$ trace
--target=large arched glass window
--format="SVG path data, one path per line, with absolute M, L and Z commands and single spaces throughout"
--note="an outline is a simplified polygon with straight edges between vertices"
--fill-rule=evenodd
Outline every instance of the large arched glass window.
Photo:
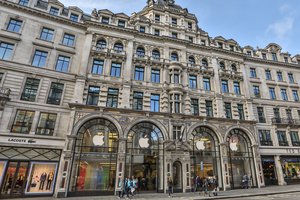
M 158 170 L 163 168 L 163 163 L 159 162 L 161 154 L 160 153 L 162 150 L 163 135 L 160 129 L 155 125 L 149 122 L 141 122 L 132 127 L 128 134 L 127 142 L 127 146 L 126 157 L 127 155 L 126 164 L 126 176 L 133 176 L 139 180 L 140 186 L 140 191 L 157 191 L 162 188 L 163 179 L 162 177 L 163 173 Z
M 119 134 L 115 125 L 108 120 L 100 118 L 94 119 L 87 122 L 79 129 L 76 141 L 74 156 L 74 162 L 72 170 L 71 185 L 70 192 L 79 193 L 87 193 L 91 192 L 99 194 L 105 192 L 109 192 L 113 193 L 115 185 L 116 170 L 118 142 L 118 136 Z
M 176 52 L 172 52 L 171 55 L 171 61 L 179 61 L 179 58 L 177 53 Z
M 124 48 L 122 43 L 118 42 L 116 44 L 115 42 L 114 49 L 117 53 L 118 51 L 118 53 L 123 51 L 123 47 Z
M 154 50 L 153 49 L 152 54 L 153 59 L 158 60 L 160 59 L 160 52 L 158 50 Z
M 97 41 L 97 46 L 96 44 L 97 48 L 104 49 L 107 47 L 107 42 L 103 39 L 101 39 Z
M 252 186 L 256 186 L 255 177 L 255 172 L 254 161 L 251 142 L 249 138 L 245 132 L 239 129 L 234 129 L 229 132 L 229 133 L 227 137 L 227 144 L 229 160 L 229 166 L 230 184 L 232 188 L 240 188 L 244 176 L 247 175 L 250 181 Z
M 145 49 L 142 47 L 138 47 L 136 51 L 137 56 L 140 57 L 144 57 L 145 55 Z

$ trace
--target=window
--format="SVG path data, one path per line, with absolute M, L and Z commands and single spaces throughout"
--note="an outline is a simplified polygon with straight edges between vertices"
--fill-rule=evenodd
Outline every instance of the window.
M 237 72 L 237 68 L 235 64 L 233 64 L 231 65 L 231 69 L 233 72 Z
M 300 146 L 300 144 L 299 135 L 297 131 L 291 131 L 290 134 L 291 141 L 293 146 Z
M 204 77 L 203 80 L 203 84 L 205 92 L 206 91 L 210 91 L 211 89 L 210 82 L 210 78 Z
M 70 34 L 65 33 L 63 39 L 62 44 L 68 46 L 72 46 L 70 47 L 74 46 L 75 36 Z
M 222 87 L 222 92 L 225 93 L 229 93 L 228 82 L 227 80 L 223 80 L 221 81 Z
M 222 48 L 221 49 L 223 48 L 223 43 L 222 42 L 218 42 L 218 48 Z
M 279 146 L 288 146 L 288 144 L 286 136 L 286 132 L 284 131 L 277 131 L 277 136 L 279 144 Z
M 174 70 L 173 73 L 170 74 L 170 83 L 179 84 L 180 82 L 180 74 L 179 70 Z
M 206 40 L 201 40 L 200 43 L 201 45 L 205 46 L 206 44 Z
M 171 94 L 170 97 L 170 113 L 180 113 L 181 108 L 180 95 L 178 94 Z
M 202 59 L 202 63 L 201 61 L 203 67 L 206 68 L 208 67 L 208 61 L 206 59 Z
M 260 143 L 262 146 L 273 146 L 273 141 L 272 143 L 271 135 L 269 130 L 258 130 L 259 135 Z
M 102 16 L 102 18 L 101 23 L 105 24 L 109 24 L 109 17 Z
M 248 51 L 247 50 L 246 55 L 251 57 L 252 55 L 252 51 Z
M 189 37 L 189 42 L 193 43 L 193 39 L 194 41 L 193 37 L 189 36 L 188 39 Z
M 150 107 L 151 112 L 159 112 L 160 110 L 160 95 L 158 94 L 151 94 L 151 98 Z
M 41 50 L 36 50 L 33 58 L 32 65 L 33 66 L 40 67 L 44 67 L 46 66 L 46 62 L 48 54 L 48 52 L 40 51 Z
M 282 72 L 278 71 L 277 74 L 278 81 L 283 81 L 283 77 Z
M 193 56 L 189 56 L 188 60 L 189 64 L 193 65 L 191 66 L 195 65 L 196 62 L 194 57 Z
M 205 100 L 207 101 L 205 101 L 206 105 L 206 116 L 209 117 L 213 117 L 213 105 L 212 101 Z
M 14 124 L 13 124 L 11 132 L 16 133 L 20 133 L 29 134 L 32 124 L 34 115 L 35 113 L 34 111 L 20 110 L 18 110 L 15 119 Z
M 118 20 L 118 25 L 119 27 L 123 27 L 124 29 L 125 25 L 125 22 L 126 24 L 125 20 Z
M 155 29 L 154 32 L 155 37 L 156 36 L 160 36 L 160 30 L 159 29 Z
M 172 23 L 173 25 L 177 25 L 177 18 L 172 17 L 174 18 L 172 18 Z
M 135 67 L 135 80 L 138 81 L 143 81 L 144 79 L 144 67 Z
M 265 114 L 264 116 L 264 111 L 263 107 L 257 107 L 258 119 L 259 123 L 266 123 Z
M 182 135 L 181 128 L 183 127 L 179 126 L 173 126 L 173 139 L 176 140 L 181 140 L 182 139 Z
M 272 53 L 272 59 L 273 61 L 277 61 L 278 60 L 277 57 L 276 53 Z
M 121 63 L 115 63 L 113 62 L 111 66 L 111 71 L 110 76 L 115 77 L 120 77 L 121 73 Z
M 238 82 L 234 82 L 234 92 L 236 95 L 240 95 L 241 94 L 240 87 L 240 83 Z
M 145 49 L 141 47 L 138 47 L 136 51 L 136 55 L 139 57 L 144 57 L 145 55 Z
M 0 59 L 5 60 L 10 60 L 12 56 L 14 45 L 12 44 L 7 43 L 3 42 L 0 42 Z
M 123 52 L 123 44 L 119 43 L 115 43 L 114 48 L 114 52 L 115 50 L 118 54 L 119 53 Z
M 273 108 L 274 117 L 276 121 L 276 122 L 280 122 L 280 112 L 279 108 Z
M 174 52 L 171 54 L 171 61 L 178 61 L 179 59 L 178 54 Z
M 93 105 L 97 106 L 98 104 L 100 89 L 100 87 L 94 86 L 89 86 L 87 100 L 86 104 L 89 105 Z
M 229 45 L 230 51 L 234 51 L 234 46 L 233 45 Z
M 237 107 L 240 121 L 241 120 L 245 120 L 244 109 L 244 108 L 243 104 L 237 104 Z
M 66 57 L 66 56 L 59 55 L 56 66 L 56 71 L 67 72 L 68 72 L 69 65 L 70 61 L 70 57 Z
M 53 29 L 45 28 L 45 26 L 42 30 L 40 37 L 41 40 L 50 41 L 54 40 L 53 39 L 54 34 L 54 30 Z
M 266 80 L 272 80 L 271 70 L 270 72 L 270 70 L 265 70 Z
M 37 127 L 36 134 L 41 135 L 47 135 L 52 136 L 54 132 L 55 125 L 57 116 L 57 114 L 43 113 L 41 113 L 39 120 L 38 126 Z
M 70 18 L 71 21 L 78 22 L 79 16 L 77 14 L 71 13 Z
M 143 110 L 143 92 L 134 92 L 133 97 L 133 109 L 136 110 Z
M 153 50 L 152 53 L 152 58 L 156 60 L 159 60 L 160 58 L 160 52 L 157 50 Z
M 260 90 L 259 86 L 254 85 L 253 88 L 253 93 L 255 97 L 260 97 Z
M 92 74 L 97 74 L 101 75 L 103 72 L 104 60 L 100 60 L 94 59 L 93 61 L 92 70 Z
M 160 83 L 160 70 L 158 69 L 152 69 L 151 72 L 151 81 L 154 83 Z
M 190 75 L 189 78 L 189 87 L 193 89 L 196 89 L 197 87 L 197 76 L 193 75 Z
M 57 16 L 59 12 L 59 9 L 54 7 L 51 7 L 49 12 L 52 16 L 53 15 Z
M 140 31 L 141 33 L 145 33 L 145 26 L 140 26 L 139 32 Z
M 293 118 L 291 109 L 286 109 L 286 114 L 287 118 L 289 121 L 289 122 L 293 123 Z
M 156 22 L 160 22 L 160 15 L 156 14 L 155 15 L 155 20 Z
M 267 56 L 266 53 L 262 53 L 262 58 L 265 60 L 267 60 Z
M 0 73 L 0 84 L 1 84 L 3 79 L 4 73 Z
M 250 68 L 250 78 L 257 78 L 256 71 L 256 69 L 254 68 Z
M 19 3 L 17 4 L 24 6 L 28 6 L 29 0 L 19 0 Z
M 49 96 L 48 94 L 47 104 L 60 105 L 60 104 L 62 97 L 64 85 L 65 84 L 52 82 L 50 87 Z
M 40 80 L 38 79 L 31 78 L 27 78 L 23 91 L 21 96 L 21 100 L 34 102 L 36 98 L 37 93 L 39 86 Z
M 270 99 L 275 100 L 276 98 L 275 88 L 269 88 Z
M 119 90 L 117 89 L 109 88 L 108 90 L 107 101 L 107 105 L 105 106 L 109 107 L 116 108 L 118 107 L 118 96 Z
M 178 38 L 178 33 L 174 32 L 172 32 L 172 38 Z
M 14 33 L 19 33 L 21 28 L 22 22 L 21 20 L 12 19 L 11 18 L 7 27 L 7 31 L 16 32 Z
M 297 90 L 292 90 L 294 101 L 299 101 L 299 97 L 298 92 Z
M 106 40 L 102 39 L 101 39 L 97 41 L 96 47 L 100 49 L 105 49 L 107 47 L 107 43 Z
M 225 103 L 225 117 L 228 119 L 232 119 L 232 118 L 231 103 Z
M 192 26 L 192 22 L 188 22 L 188 29 L 192 29 L 193 27 Z
M 225 70 L 226 66 L 225 68 L 225 63 L 224 62 L 220 62 L 219 65 L 219 66 L 221 70 Z
M 284 62 L 287 63 L 288 63 L 288 57 L 284 57 Z
M 288 99 L 288 98 L 287 94 L 286 89 L 281 89 L 281 92 L 282 100 L 287 101 Z
M 292 73 L 288 73 L 289 82 L 291 83 L 295 83 L 293 74 Z
M 191 111 L 192 115 L 198 116 L 199 114 L 199 100 L 197 99 L 193 99 L 192 97 L 191 102 Z

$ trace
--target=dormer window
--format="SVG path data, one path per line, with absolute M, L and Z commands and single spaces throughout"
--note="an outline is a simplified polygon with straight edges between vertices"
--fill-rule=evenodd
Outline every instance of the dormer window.
M 71 13 L 70 18 L 71 21 L 78 22 L 79 16 L 77 14 Z
M 234 51 L 234 45 L 229 45 L 230 51 Z
M 19 5 L 26 6 L 28 6 L 29 0 L 19 0 Z
M 266 53 L 262 53 L 262 58 L 265 60 L 267 60 L 267 56 Z
M 252 56 L 252 51 L 247 51 L 246 55 L 247 53 L 247 56 Z
M 145 26 L 140 26 L 140 30 L 138 30 L 142 33 L 145 33 Z
M 287 63 L 288 63 L 288 57 L 284 57 L 284 62 Z
M 59 12 L 59 9 L 55 7 L 51 7 L 49 12 L 52 16 L 53 15 L 57 16 Z
M 174 18 L 172 18 L 172 23 L 173 25 L 177 25 L 177 18 L 172 17 Z
M 272 60 L 274 61 L 278 61 L 276 53 L 272 53 Z
M 155 20 L 156 22 L 160 22 L 160 15 L 156 14 L 155 15 Z
M 188 29 L 192 29 L 192 22 L 188 22 Z
M 222 42 L 218 42 L 218 48 L 222 48 L 221 49 L 223 48 L 223 43 Z
M 101 22 L 101 23 L 105 24 L 109 24 L 109 17 L 103 16 Z
M 125 20 L 118 20 L 118 26 L 124 28 L 125 26 Z
M 206 41 L 205 40 L 201 40 L 201 45 L 205 46 L 206 45 Z

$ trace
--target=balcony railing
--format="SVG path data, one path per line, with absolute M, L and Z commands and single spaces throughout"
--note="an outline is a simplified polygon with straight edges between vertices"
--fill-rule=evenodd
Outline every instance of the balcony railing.
M 0 109 L 1 111 L 4 107 L 7 101 L 11 100 L 10 99 L 9 97 L 11 90 L 7 88 L 0 88 Z
M 273 146 L 273 142 L 271 141 L 260 141 L 261 146 Z
M 279 146 L 289 146 L 289 145 L 287 141 L 279 141 Z
M 300 141 L 292 141 L 292 145 L 295 146 L 299 147 L 300 145 Z
M 272 118 L 272 122 L 273 124 L 282 125 L 295 125 L 300 126 L 300 121 L 299 119 L 285 118 Z

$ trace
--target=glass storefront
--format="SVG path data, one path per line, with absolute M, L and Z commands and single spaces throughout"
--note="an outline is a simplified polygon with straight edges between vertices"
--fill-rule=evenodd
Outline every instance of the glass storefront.
M 0 186 L 1 186 L 3 178 L 5 167 L 6 169 L 6 163 L 8 163 L 4 161 L 0 161 Z
M 298 157 L 281 157 L 281 162 L 282 166 L 283 174 L 285 180 L 288 184 L 299 183 L 300 183 L 300 158 Z
M 128 134 L 126 158 L 126 172 L 125 176 L 130 177 L 134 176 L 138 181 L 140 191 L 157 191 L 162 188 L 162 178 L 163 172 L 158 170 L 158 167 L 163 164 L 159 162 L 159 156 L 163 155 L 159 152 L 163 151 L 161 145 L 163 140 L 163 136 L 159 128 L 151 123 L 139 123 L 132 128 Z
M 250 140 L 243 131 L 242 131 L 238 129 L 235 129 L 231 131 L 230 132 L 227 139 L 229 162 L 229 168 L 230 184 L 232 189 L 237 188 L 241 188 L 242 186 L 242 182 L 243 178 L 246 174 L 249 180 L 249 187 L 256 186 L 254 160 L 252 152 L 252 148 Z
M 116 178 L 116 169 L 118 146 L 118 131 L 114 124 L 107 120 L 99 118 L 91 120 L 84 124 L 79 130 L 76 141 L 75 152 L 75 159 L 73 164 L 71 182 L 71 186 L 69 195 L 73 195 L 77 196 L 80 192 L 86 195 L 100 195 L 113 194 L 115 188 Z
M 275 163 L 274 158 L 270 157 L 271 158 L 266 157 L 262 157 L 262 165 L 264 177 L 265 185 L 277 185 L 278 183 L 276 171 L 275 167 Z
M 219 164 L 220 162 L 220 155 L 218 143 L 218 140 L 215 133 L 210 129 L 206 127 L 197 127 L 192 133 L 191 141 L 193 145 L 193 150 L 191 153 L 191 182 L 192 188 L 194 188 L 195 182 L 196 177 L 198 176 L 203 179 L 204 178 L 210 178 L 215 177 L 218 181 L 220 183 L 220 187 L 222 187 L 222 178 Z

